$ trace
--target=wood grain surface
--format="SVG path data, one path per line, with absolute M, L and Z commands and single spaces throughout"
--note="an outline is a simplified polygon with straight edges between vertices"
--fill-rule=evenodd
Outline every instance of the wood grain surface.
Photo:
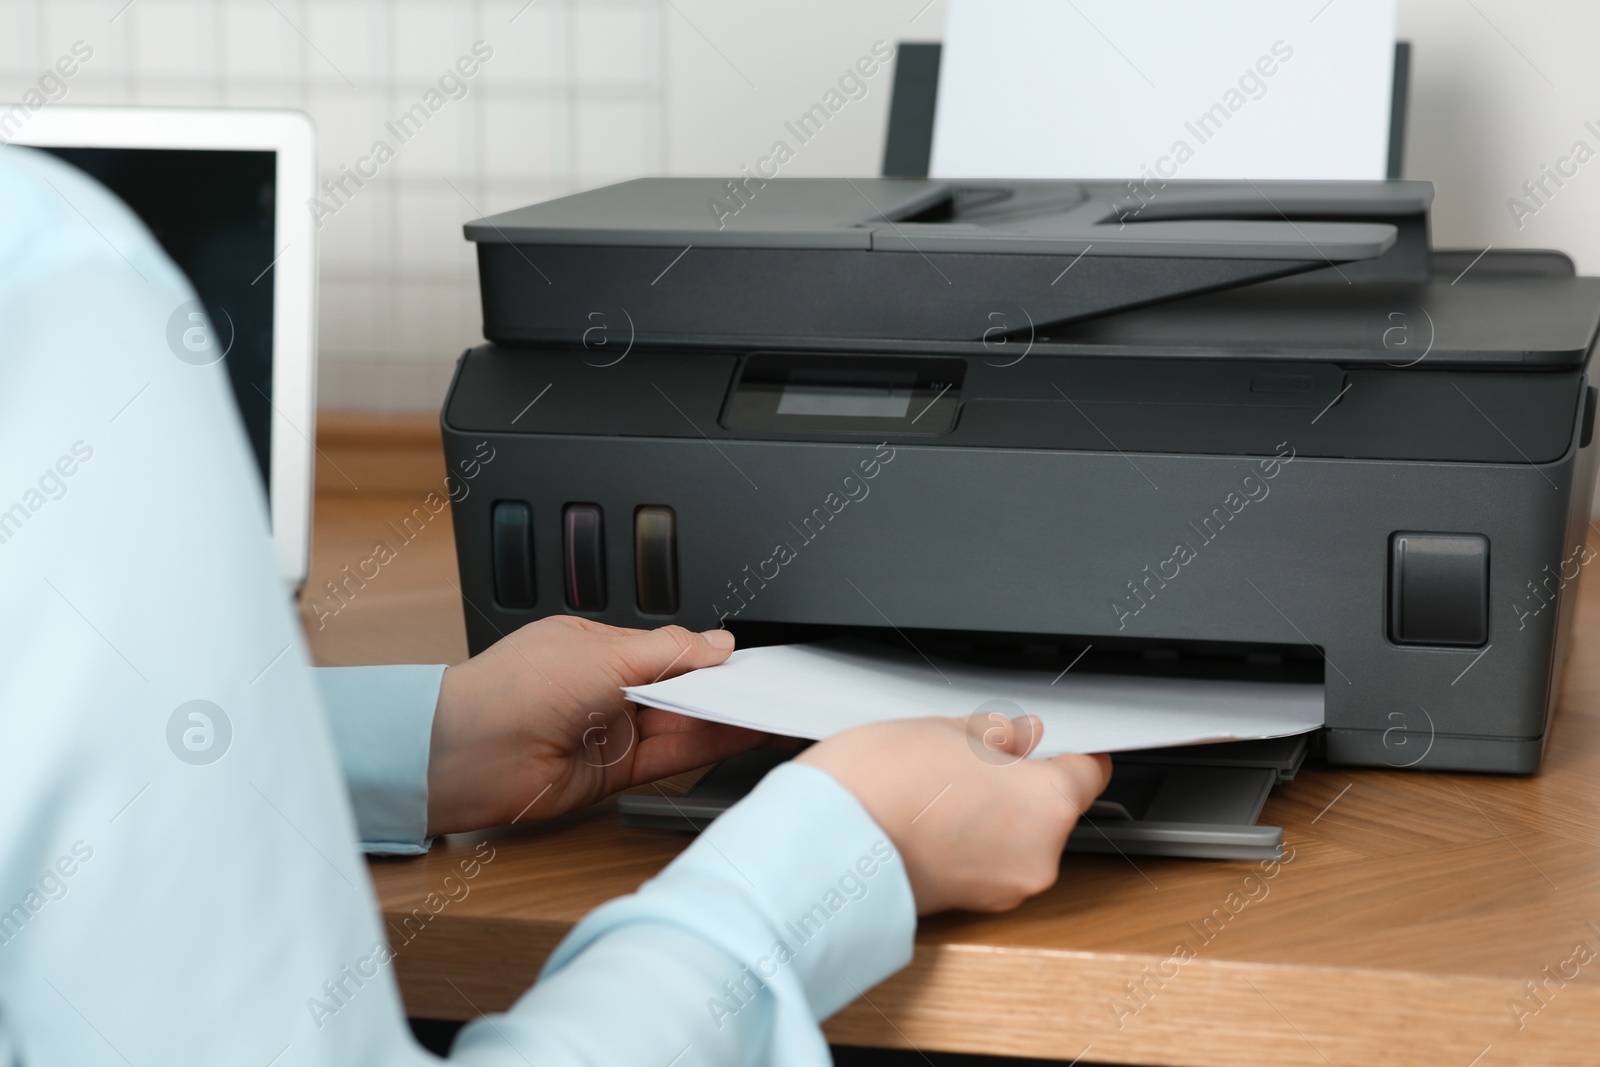
M 1209 1065 L 1600 1064 L 1600 661 L 1600 586 L 1583 581 L 1569 663 L 1542 773 L 1528 779 L 1309 766 L 1270 798 L 1261 821 L 1284 826 L 1288 857 L 1281 865 L 1068 855 L 1057 886 L 1005 916 L 950 914 L 922 922 L 912 964 L 828 1021 L 829 1040 L 848 1044 L 984 1052 L 1106 1062 Z M 688 843 L 680 834 L 624 828 L 611 801 L 555 822 L 445 839 L 423 858 L 373 861 L 371 875 L 396 948 L 397 971 L 410 1015 L 462 1019 L 507 1007 L 533 981 L 544 958 L 582 914 L 653 875 Z M 318 663 L 458 662 L 467 654 L 447 511 L 401 547 L 376 577 L 343 601 L 329 601 L 325 582 L 337 580 L 422 499 L 432 469 L 410 447 L 397 447 L 405 472 L 371 478 L 399 492 L 338 489 L 317 498 L 313 574 L 304 597 L 307 629 Z M 489 856 L 472 879 L 460 879 L 461 861 Z M 323 461 L 338 464 L 344 447 L 335 442 Z M 381 469 L 356 433 L 354 447 Z

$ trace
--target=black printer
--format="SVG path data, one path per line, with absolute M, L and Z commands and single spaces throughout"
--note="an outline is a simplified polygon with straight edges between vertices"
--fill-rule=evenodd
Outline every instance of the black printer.
M 1538 769 L 1560 676 L 1594 484 L 1595 391 L 1585 373 L 1600 325 L 1600 285 L 1556 252 L 1435 252 L 1428 241 L 1429 182 L 1124 182 L 645 178 L 468 223 L 478 254 L 487 344 L 462 355 L 441 416 L 451 470 L 490 440 L 497 457 L 453 512 L 469 641 L 475 653 L 529 620 L 565 611 L 624 626 L 730 626 L 747 642 L 858 632 L 932 652 L 1095 670 L 1317 680 L 1324 685 L 1326 726 L 1312 743 L 1328 761 L 1354 765 L 1528 773 Z M 1294 773 L 1304 742 L 1211 753 L 1267 782 Z M 1144 785 L 1126 795 L 1125 814 L 1154 801 Z

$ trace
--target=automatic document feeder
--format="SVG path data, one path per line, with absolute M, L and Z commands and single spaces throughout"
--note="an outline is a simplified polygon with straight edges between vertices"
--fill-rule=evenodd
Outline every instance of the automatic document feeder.
M 1262 855 L 1278 831 L 1252 825 L 1268 790 L 1307 754 L 1354 766 L 1530 773 L 1538 769 L 1563 661 L 1594 480 L 1594 392 L 1585 374 L 1600 322 L 1600 286 L 1554 252 L 1432 252 L 1427 231 L 1428 183 L 1128 183 L 775 180 L 747 188 L 735 216 L 706 209 L 733 194 L 725 181 L 650 178 L 475 221 L 488 343 L 463 355 L 441 417 L 452 470 L 488 439 L 497 452 L 454 515 L 469 639 L 474 652 L 538 616 L 569 611 L 619 625 L 730 626 L 744 644 L 856 633 L 938 654 L 1010 658 L 1080 670 L 1321 681 L 1326 727 L 1304 739 L 1120 757 L 1109 801 L 1074 836 L 1072 846 L 1203 855 Z M 705 819 L 754 769 L 724 766 L 693 795 L 644 818 Z

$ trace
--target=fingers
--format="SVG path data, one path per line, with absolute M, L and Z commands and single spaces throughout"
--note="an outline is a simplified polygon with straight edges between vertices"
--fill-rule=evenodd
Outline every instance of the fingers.
M 1043 735 L 1043 722 L 1036 716 L 1029 715 L 1018 717 L 1012 721 L 1014 725 L 1005 751 L 1016 756 L 1025 757 L 1038 747 Z
M 693 731 L 723 725 L 715 722 L 657 708 L 642 705 L 637 707 L 636 717 L 639 726 L 640 736 L 645 737 L 663 734 Z M 759 731 L 750 731 L 766 738 L 772 736 Z M 729 729 L 748 729 L 730 726 Z
M 643 685 L 682 674 L 694 669 L 721 664 L 733 652 L 733 635 L 724 629 L 697 633 L 678 626 L 667 626 L 650 631 L 629 635 L 621 639 L 618 646 L 626 657 L 627 675 L 624 679 L 624 685 Z
M 1106 753 L 1093 754 L 1090 758 L 1094 760 L 1101 773 L 1099 787 L 1096 791 L 1096 796 L 1105 789 L 1109 782 L 1113 769 L 1113 762 L 1111 756 Z
M 682 729 L 671 729 L 654 733 L 643 731 L 631 769 L 631 785 L 642 784 L 707 765 L 756 748 L 771 735 L 740 727 L 689 720 L 696 725 Z
M 1109 781 L 1111 770 L 1111 760 L 1107 754 L 1086 755 L 1076 754 L 1066 754 L 1036 762 L 1052 774 L 1056 788 L 1079 813 L 1083 812 L 1105 788 Z
M 995 710 L 987 713 L 975 712 L 964 720 L 949 720 L 960 725 L 968 736 L 969 744 L 975 744 L 998 755 L 1010 756 L 1017 760 L 1024 758 L 1036 748 L 1042 737 L 1043 723 L 1037 716 L 1020 716 L 1010 719 Z

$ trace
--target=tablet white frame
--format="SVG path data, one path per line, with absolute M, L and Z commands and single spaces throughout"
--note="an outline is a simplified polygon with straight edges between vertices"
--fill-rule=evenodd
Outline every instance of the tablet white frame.
M 267 150 L 276 153 L 273 286 L 272 425 L 269 441 L 269 502 L 275 559 L 292 592 L 301 588 L 308 576 L 313 495 L 316 382 L 316 230 L 307 204 L 316 196 L 316 131 L 308 114 L 287 110 L 50 105 L 33 113 L 8 143 L 38 147 L 58 147 Z

